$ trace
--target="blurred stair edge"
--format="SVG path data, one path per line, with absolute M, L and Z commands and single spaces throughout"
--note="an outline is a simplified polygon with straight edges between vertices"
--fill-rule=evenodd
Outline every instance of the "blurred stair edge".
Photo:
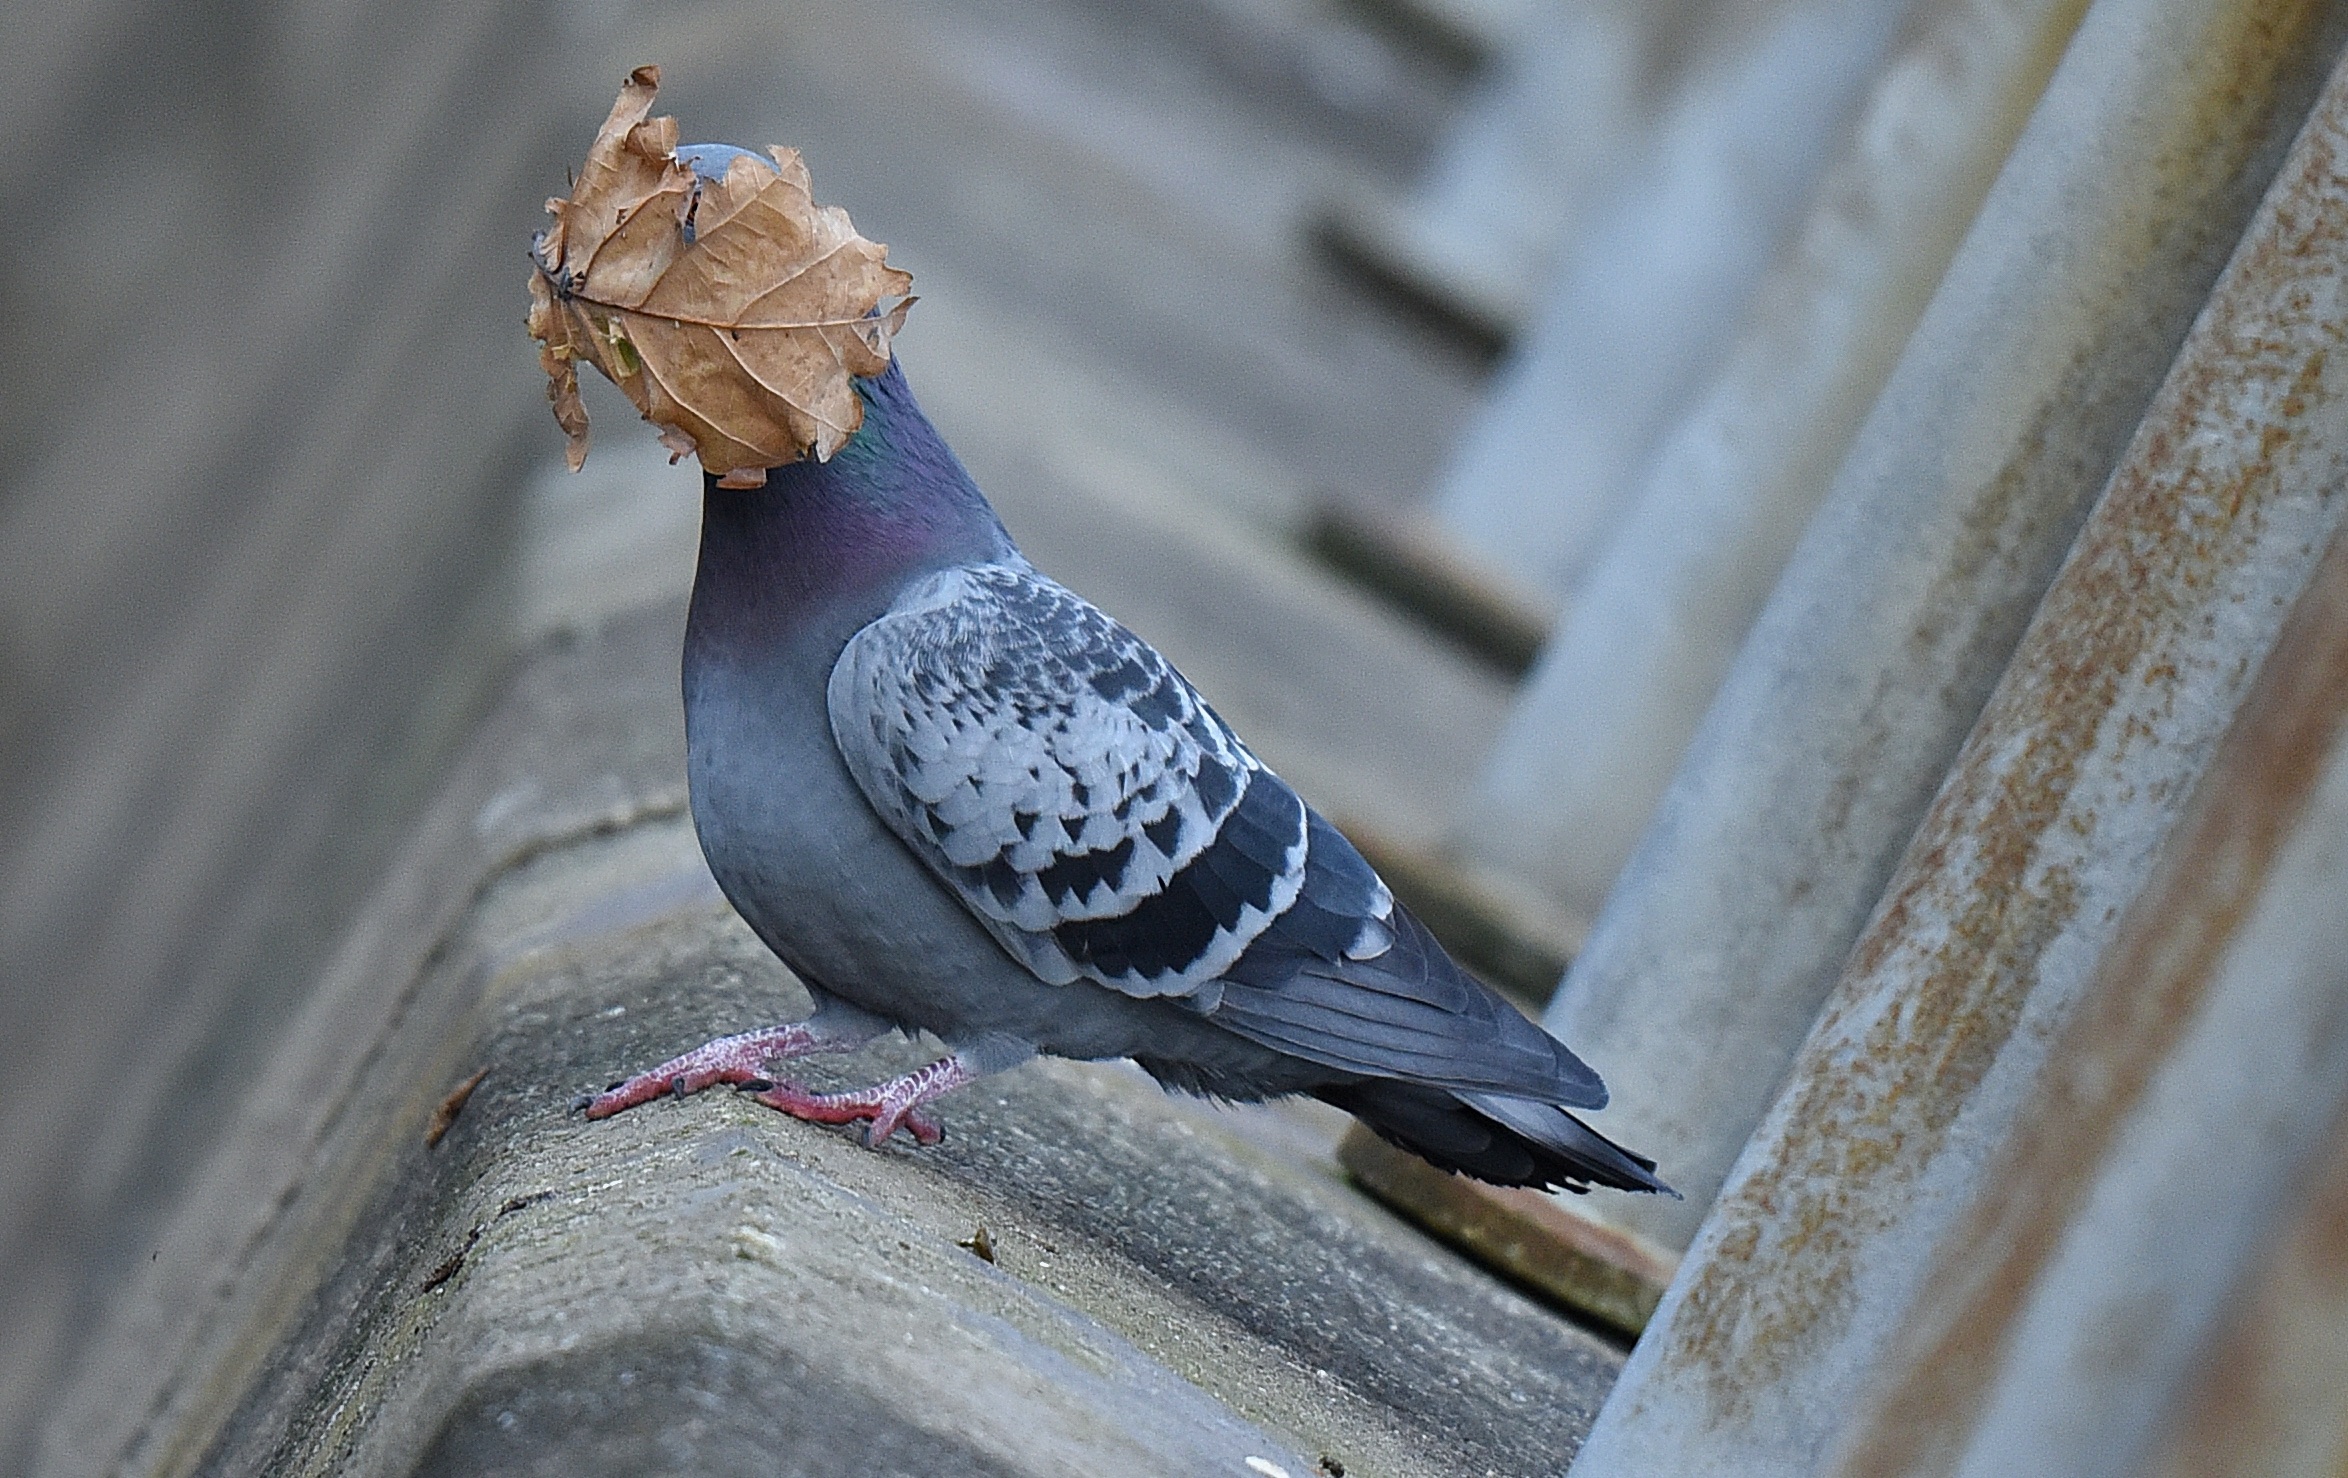
M 1491 371 L 1508 355 L 1526 312 L 1520 294 L 1439 260 L 1417 242 L 1401 205 L 1363 191 L 1341 194 L 1326 203 L 1307 227 L 1309 246 L 1324 265 L 1345 282 L 1384 309 L 1421 330 L 1480 369 Z
M 1677 1267 L 1677 1258 L 1644 1238 L 1584 1216 L 1550 1194 L 1521 1188 L 1495 1187 L 1446 1172 L 1391 1146 L 1358 1124 L 1348 1130 L 1337 1151 L 1340 1164 L 1364 1191 L 1492 1270 L 1579 1319 L 1627 1341 L 1635 1341 L 1658 1305 Z
M 1484 569 L 1427 523 L 1380 510 L 1341 496 L 1323 495 L 1308 512 L 1301 540 L 1310 554 L 1352 582 L 1376 594 L 1510 678 L 1522 679 L 1533 665 L 1554 621 L 1540 599 L 1500 574 Z

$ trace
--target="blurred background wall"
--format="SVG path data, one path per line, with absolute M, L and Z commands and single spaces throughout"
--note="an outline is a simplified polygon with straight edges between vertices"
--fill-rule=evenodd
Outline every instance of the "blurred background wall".
M 2313 0 L 741 0 L 241 3 L 61 0 L 0 24 L 0 946 L 0 1472 L 25 1471 L 55 1393 L 115 1391 L 88 1331 L 139 1350 L 124 1275 L 160 1256 L 153 1297 L 196 1303 L 230 1275 L 158 1249 L 237 1105 L 505 674 L 619 616 L 674 622 L 690 575 L 698 489 L 607 396 L 586 475 L 565 477 L 521 320 L 525 243 L 629 66 L 653 60 L 688 137 L 791 143 L 924 296 L 898 346 L 927 406 L 1036 560 L 1158 642 L 1274 765 L 1356 836 L 1461 957 L 1536 1007 L 1581 951 L 1546 1019 L 1591 1055 L 1690 1199 L 1670 1207 L 1589 1206 L 1636 1273 L 1635 1329 L 1691 1252 L 1587 1471 L 1648 1461 L 1661 1340 L 1701 1341 L 1683 1289 L 1721 1266 L 1758 1327 L 1802 1279 L 1746 1278 L 1705 1213 L 1756 1128 L 1847 1142 L 1797 1091 L 1871 1082 L 1880 1053 L 1835 1056 L 1813 1025 L 1863 985 L 1897 1006 L 1936 980 L 2002 979 L 2038 1012 L 1992 1092 L 1936 1070 L 1913 1098 L 2008 1133 L 2076 1000 L 2126 988 L 2088 975 L 2158 859 L 2258 674 L 2322 547 L 2340 488 L 2336 291 L 2347 3 Z M 2000 730 L 2099 732 L 2113 684 L 2033 688 L 2034 674 L 2120 671 L 2063 655 L 2131 598 L 2144 650 L 2201 639 L 2200 608 L 2143 575 L 2082 596 L 2098 550 L 2169 560 L 2178 589 L 2261 617 L 2206 623 L 2218 647 L 2131 668 L 2162 743 L 2107 754 L 2118 840 L 2050 802 L 2002 809 L 2006 849 L 1920 845 Z M 2097 935 L 2042 970 L 2027 930 L 1971 929 L 1980 968 L 1930 974 L 1851 946 L 1926 916 L 1876 908 L 1895 876 L 1964 908 L 2036 909 L 2033 890 L 1937 871 L 1951 856 L 2039 856 L 2045 830 L 2114 876 Z M 1734 1471 L 1755 1471 L 1749 1396 L 1850 1425 L 1848 1370 L 1750 1361 L 1678 1433 Z M 2252 348 L 2313 357 L 2299 387 L 2267 397 L 2212 302 L 2292 310 Z M 1929 1218 L 1849 1234 L 1919 1280 L 1948 1229 Z M 2174 447 L 2255 452 L 2219 501 L 2162 460 Z M 2249 530 L 2205 570 L 2185 529 L 2206 501 Z M 2205 380 L 2251 397 L 2209 436 L 2177 433 Z M 1809 1472 L 1832 1434 L 1793 1424 L 1772 1459 Z M 1935 1139 L 1876 1163 L 1895 1210 Z M 1913 1292 L 1895 1278 L 1861 1322 L 1884 1339 Z M 1811 1188 L 1866 1211 L 1848 1165 Z M 1791 1174 L 1729 1179 L 1766 1207 Z
M 1355 303 L 1311 262 L 1302 222 L 1332 181 L 1405 182 L 1452 112 L 1468 69 L 1461 53 L 1343 6 L 1308 3 L 810 5 L 235 3 L 64 0 L 1 19 L 0 440 L 0 1330 L 0 1471 L 22 1471 L 42 1409 L 126 1268 L 145 1258 L 244 1085 L 517 649 L 589 609 L 676 596 L 690 563 L 694 482 L 681 472 L 639 513 L 623 506 L 661 473 L 622 412 L 597 426 L 611 540 L 595 577 L 627 588 L 581 596 L 569 566 L 525 590 L 520 539 L 534 483 L 557 447 L 521 322 L 524 248 L 627 65 L 663 60 L 690 133 L 806 145 L 820 185 L 939 294 L 928 332 L 933 407 L 973 428 L 1054 405 L 1058 429 L 975 431 L 965 453 L 1019 502 L 1040 555 L 1088 551 L 1094 592 L 1124 564 L 1164 566 L 1142 529 L 1099 521 L 1175 479 L 1215 505 L 1202 570 L 1231 539 L 1272 548 L 1323 476 L 1399 498 L 1424 480 L 1442 438 L 1390 413 L 1400 403 L 1443 425 L 1468 405 L 1482 368 L 1427 332 Z M 1249 617 L 1163 574 L 1123 579 L 1161 610 L 1151 629 L 1248 712 L 1295 702 L 1227 631 Z M 1395 783 L 1420 763 L 1321 747 L 1291 765 L 1355 801 L 1402 794 L 1405 832 L 1432 833 L 1447 801 Z M 1472 748 L 1498 723 L 1505 686 L 1437 655 L 1422 701 Z M 1113 493 L 1089 515 L 1047 491 L 1074 482 Z M 1410 653 L 1440 651 L 1391 621 Z
M 500 668 L 520 483 L 543 411 L 515 339 L 522 250 L 547 181 L 560 182 L 559 16 L 542 4 L 68 3 L 14 8 L 0 27 L 0 197 L 0 644 L 0 1185 L 0 1470 L 23 1471 L 23 1436 L 95 1306 L 149 1243 L 211 1135 Z

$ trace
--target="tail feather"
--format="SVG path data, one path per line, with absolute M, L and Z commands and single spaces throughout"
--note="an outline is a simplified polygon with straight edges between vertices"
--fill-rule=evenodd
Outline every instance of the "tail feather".
M 1624 1190 L 1679 1195 L 1654 1174 L 1655 1163 L 1604 1138 L 1562 1109 L 1535 1101 L 1474 1092 L 1461 1093 L 1393 1079 L 1372 1079 L 1320 1087 L 1315 1096 L 1354 1115 L 1381 1137 L 1441 1168 L 1500 1185 L 1585 1191 L 1594 1184 Z

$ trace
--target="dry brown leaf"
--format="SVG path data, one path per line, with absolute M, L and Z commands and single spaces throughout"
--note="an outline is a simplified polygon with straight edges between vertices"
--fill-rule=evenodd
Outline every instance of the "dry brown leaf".
M 886 266 L 886 248 L 858 236 L 844 211 L 814 204 L 805 165 L 793 149 L 731 159 L 721 183 L 707 181 L 677 157 L 676 119 L 649 116 L 660 78 L 656 66 L 633 71 L 594 141 L 570 197 L 547 201 L 554 223 L 534 241 L 529 319 L 572 470 L 584 464 L 590 429 L 575 377 L 578 360 L 593 364 L 631 399 L 676 457 L 691 452 L 728 487 L 759 487 L 768 469 L 812 456 L 826 460 L 858 429 L 863 411 L 851 378 L 882 373 L 910 302 L 910 275 Z

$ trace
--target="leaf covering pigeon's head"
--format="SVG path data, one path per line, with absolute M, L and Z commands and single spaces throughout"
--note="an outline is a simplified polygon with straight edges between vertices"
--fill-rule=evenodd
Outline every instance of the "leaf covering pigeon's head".
M 889 363 L 890 340 L 911 304 L 909 275 L 886 265 L 886 248 L 858 236 L 844 211 L 813 203 L 807 170 L 796 151 L 776 147 L 768 157 L 716 144 L 678 148 L 675 118 L 648 116 L 660 79 L 657 67 L 633 71 L 592 145 L 571 196 L 547 201 L 554 223 L 533 242 L 530 320 L 572 469 L 583 465 L 589 424 L 577 389 L 576 362 L 585 358 L 629 397 L 676 456 L 692 453 L 727 486 L 758 487 L 771 467 L 834 454 L 861 425 L 863 407 L 851 379 L 882 373 Z

